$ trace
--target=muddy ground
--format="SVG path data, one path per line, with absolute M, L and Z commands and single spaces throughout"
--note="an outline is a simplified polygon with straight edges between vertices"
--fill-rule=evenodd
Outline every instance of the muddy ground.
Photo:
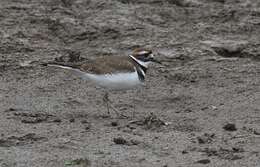
M 0 7 L 0 167 L 45 167 L 84 166 L 105 167 L 109 166 L 126 167 L 198 167 L 202 166 L 227 167 L 260 167 L 260 161 L 260 4 L 259 0 L 115 0 L 0 0 Z M 91 83 L 83 81 L 67 71 L 50 67 L 42 66 L 40 62 L 46 62 L 61 58 L 67 60 L 72 56 L 79 55 L 83 58 L 91 59 L 101 55 L 109 56 L 114 54 L 126 56 L 136 47 L 151 48 L 163 65 L 151 65 L 147 75 L 146 85 L 139 89 L 122 92 L 110 92 L 110 96 L 116 108 L 129 118 L 117 117 L 113 114 L 108 116 L 102 101 L 104 91 Z

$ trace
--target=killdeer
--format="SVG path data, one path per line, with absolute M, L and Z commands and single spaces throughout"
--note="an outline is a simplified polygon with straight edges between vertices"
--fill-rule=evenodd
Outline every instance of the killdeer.
M 57 62 L 48 64 L 48 66 L 54 66 L 73 71 L 78 75 L 85 80 L 94 82 L 95 84 L 108 90 L 123 90 L 132 89 L 144 84 L 145 80 L 145 76 L 148 68 L 148 65 L 152 62 L 161 63 L 155 59 L 153 54 L 151 50 L 147 49 L 135 49 L 131 55 L 127 56 L 109 56 L 101 57 L 91 60 L 81 62 L 65 63 Z M 106 93 L 103 99 L 107 106 L 108 114 L 109 112 L 109 104 L 108 93 Z M 118 114 L 117 110 L 111 105 L 111 108 Z

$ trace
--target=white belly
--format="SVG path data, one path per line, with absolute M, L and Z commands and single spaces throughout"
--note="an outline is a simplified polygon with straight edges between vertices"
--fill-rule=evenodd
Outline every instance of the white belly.
M 58 65 L 50 65 L 48 66 L 53 66 L 61 68 L 70 70 L 74 74 L 79 76 L 85 80 L 94 82 L 97 85 L 106 88 L 114 90 L 123 90 L 132 89 L 138 86 L 144 84 L 139 79 L 137 72 L 123 73 L 111 74 L 101 75 L 97 75 L 83 72 L 77 69 L 72 69 L 74 68 Z
M 102 75 L 86 74 L 86 73 L 82 76 L 84 79 L 93 81 L 96 84 L 102 87 L 114 90 L 122 90 L 131 89 L 138 86 L 138 85 L 142 85 L 142 82 L 139 80 L 137 72 L 133 72 L 129 73 L 125 73 L 111 74 Z

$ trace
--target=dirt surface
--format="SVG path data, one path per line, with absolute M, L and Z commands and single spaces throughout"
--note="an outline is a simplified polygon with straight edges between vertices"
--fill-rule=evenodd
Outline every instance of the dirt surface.
M 260 4 L 259 0 L 108 0 L 0 0 L 0 7 L 0 167 L 41 167 L 86 166 L 103 167 L 113 166 L 128 167 L 199 167 L 203 166 L 226 167 L 260 167 Z M 40 65 L 41 62 L 46 62 L 77 55 L 87 59 L 91 59 L 101 55 L 109 56 L 114 54 L 126 56 L 136 47 L 150 47 L 156 54 L 157 58 L 162 61 L 163 65 L 152 65 L 147 74 L 146 85 L 139 89 L 122 92 L 110 92 L 110 97 L 116 108 L 129 118 L 117 117 L 113 114 L 108 116 L 102 100 L 105 91 L 92 84 L 81 80 L 67 71 Z

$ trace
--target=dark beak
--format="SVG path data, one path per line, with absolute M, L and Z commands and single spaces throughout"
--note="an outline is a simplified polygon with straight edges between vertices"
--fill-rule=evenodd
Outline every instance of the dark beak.
M 150 61 L 160 64 L 162 64 L 160 61 L 153 58 L 150 58 Z

